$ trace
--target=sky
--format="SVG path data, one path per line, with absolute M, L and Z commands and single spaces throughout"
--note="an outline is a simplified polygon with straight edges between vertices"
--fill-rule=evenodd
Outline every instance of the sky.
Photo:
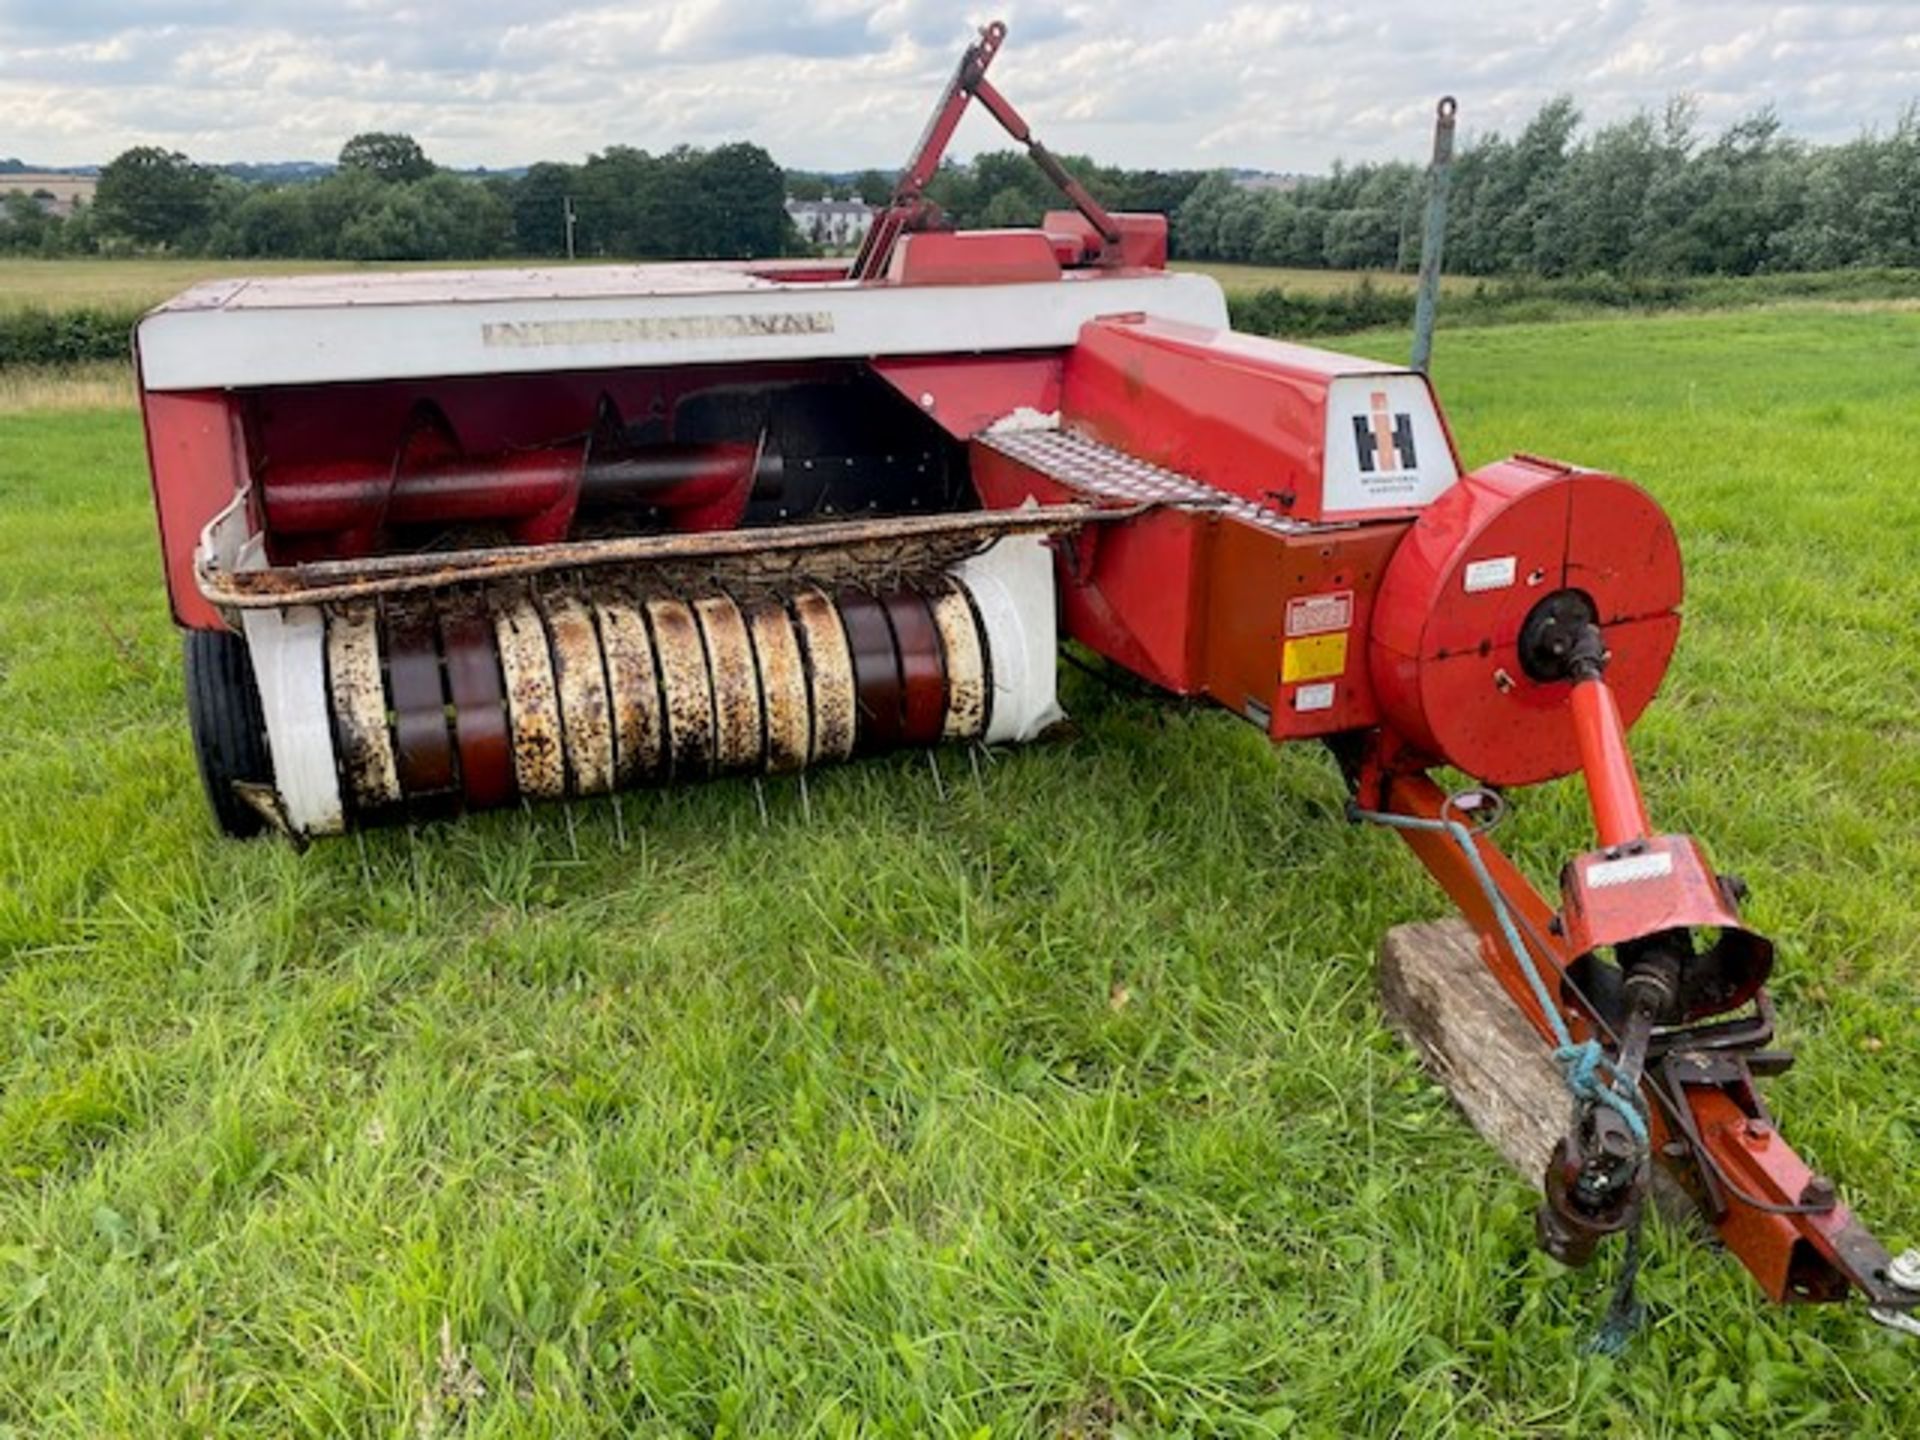
M 347 136 L 366 129 L 407 130 L 443 165 L 507 167 L 543 159 L 576 160 L 616 142 L 653 150 L 750 138 L 792 168 L 898 167 L 975 26 L 997 14 L 1010 30 L 991 76 L 1054 149 L 1133 167 L 1323 171 L 1335 159 L 1424 158 L 1436 96 L 1457 95 L 1464 134 L 1513 133 L 1552 94 L 1571 92 L 1592 124 L 1692 95 L 1709 130 L 1771 102 L 1792 133 L 1823 142 L 1889 127 L 1920 94 L 1920 2 L 1798 5 L 1695 0 L 1487 0 L 1472 5 L 1386 0 L 1342 5 L 1005 1 L 994 9 L 934 0 L 690 0 L 673 4 L 474 0 L 0 0 L 0 155 L 59 165 L 103 162 L 133 144 L 160 144 L 203 161 L 332 159 Z M 988 118 L 974 114 L 954 142 L 958 156 L 1006 144 Z

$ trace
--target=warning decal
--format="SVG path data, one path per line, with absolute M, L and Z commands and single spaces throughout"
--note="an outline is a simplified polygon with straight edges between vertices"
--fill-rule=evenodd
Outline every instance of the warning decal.
M 1333 709 L 1336 697 L 1336 685 L 1331 682 L 1318 682 L 1300 686 L 1296 692 L 1294 709 L 1302 713 Z
M 1463 587 L 1466 593 L 1478 593 L 1490 590 L 1509 588 L 1515 583 L 1517 572 L 1517 555 L 1507 555 L 1470 562 L 1465 566 L 1463 577 Z
M 1333 633 L 1286 640 L 1283 645 L 1282 662 L 1282 680 L 1287 683 L 1320 680 L 1341 675 L 1345 671 L 1348 648 L 1348 634 L 1342 631 Z
M 1662 851 L 1592 864 L 1586 869 L 1585 878 L 1589 886 L 1596 889 L 1634 883 L 1667 876 L 1672 873 L 1673 861 L 1672 853 Z
M 1295 597 L 1287 604 L 1285 633 L 1289 636 L 1308 635 L 1348 629 L 1352 623 L 1353 591 L 1344 591 Z

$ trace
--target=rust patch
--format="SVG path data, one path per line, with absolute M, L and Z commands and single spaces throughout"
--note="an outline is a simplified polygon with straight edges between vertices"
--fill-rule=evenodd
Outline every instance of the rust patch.
M 372 605 L 356 605 L 329 616 L 327 626 L 328 671 L 335 731 L 338 737 L 341 769 L 350 793 L 359 809 L 377 809 L 399 801 L 400 789 L 381 668 L 376 612 Z
M 704 636 L 711 679 L 716 733 L 716 767 L 723 770 L 759 769 L 764 755 L 760 689 L 748 632 L 739 610 L 730 597 L 701 598 L 693 605 Z
M 660 688 L 652 644 L 644 618 L 633 604 L 624 599 L 602 599 L 594 605 L 608 680 L 613 729 L 616 786 L 626 787 L 652 779 L 663 769 L 664 761 Z
M 805 665 L 793 620 L 782 602 L 776 600 L 757 603 L 746 612 L 764 706 L 767 769 L 775 773 L 801 769 L 809 760 L 812 724 L 811 707 Z
M 658 660 L 667 740 L 673 777 L 692 778 L 710 773 L 715 749 L 715 719 L 709 674 L 701 635 L 692 610 L 679 600 L 654 599 L 645 608 Z
M 495 629 L 507 697 L 515 775 L 522 795 L 545 800 L 565 796 L 566 764 L 559 702 L 545 628 L 531 600 L 521 599 L 496 614 Z
M 551 641 L 557 693 L 564 730 L 567 762 L 574 795 L 602 794 L 612 790 L 614 771 L 614 742 L 600 642 L 592 615 L 578 599 L 569 597 L 545 603 L 544 616 Z
M 949 740 L 974 740 L 986 734 L 990 688 L 984 650 L 973 606 L 956 583 L 949 581 L 927 594 L 945 656 L 948 684 L 947 705 L 942 738 Z
M 443 591 L 453 586 L 612 566 L 642 568 L 665 586 L 783 589 L 799 584 L 857 583 L 881 587 L 909 577 L 937 572 L 1011 534 L 1054 533 L 1131 518 L 1147 507 L 1062 504 L 1009 510 L 850 520 L 657 536 L 627 537 L 316 562 L 241 572 L 224 570 L 202 556 L 196 559 L 195 582 L 208 602 L 225 609 L 277 608 L 294 603 L 339 604 L 388 594 Z
M 791 596 L 790 607 L 803 645 L 811 698 L 812 725 L 809 758 L 812 762 L 843 760 L 851 755 L 855 741 L 857 696 L 851 654 L 838 611 L 830 599 L 818 590 L 806 589 Z

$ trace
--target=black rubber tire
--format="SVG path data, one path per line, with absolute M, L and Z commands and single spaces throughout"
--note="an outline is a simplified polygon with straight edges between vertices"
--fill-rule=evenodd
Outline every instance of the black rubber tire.
M 239 839 L 259 834 L 265 819 L 234 789 L 235 782 L 272 785 L 273 774 L 258 691 L 245 640 L 229 631 L 187 630 L 184 635 L 185 685 L 197 763 L 207 798 L 222 832 Z

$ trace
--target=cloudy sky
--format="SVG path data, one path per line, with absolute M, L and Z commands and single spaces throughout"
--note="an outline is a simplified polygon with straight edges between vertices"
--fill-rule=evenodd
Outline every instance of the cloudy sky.
M 719 0 L 601 5 L 540 0 L 0 0 L 0 153 L 56 165 L 103 161 L 131 144 L 158 143 L 208 161 L 331 158 L 346 135 L 369 128 L 411 131 L 441 163 L 498 166 L 581 157 L 612 142 L 652 148 L 753 138 L 789 167 L 897 166 L 974 24 L 999 13 L 1011 32 L 993 76 L 1054 148 L 1137 166 L 1241 166 L 1312 171 L 1336 158 L 1419 157 L 1435 95 L 1456 92 L 1467 131 L 1513 130 L 1553 92 L 1572 91 L 1591 120 L 1612 119 L 1684 91 L 1698 98 L 1703 122 L 1717 126 L 1770 101 L 1796 133 L 1825 141 L 1888 125 L 1920 94 L 1920 3 L 1781 5 L 1704 0 L 1489 0 L 1471 6 L 1398 0 L 1343 5 L 1006 1 L 994 8 L 942 0 Z M 975 116 L 955 143 L 959 154 L 1001 143 L 989 120 Z

